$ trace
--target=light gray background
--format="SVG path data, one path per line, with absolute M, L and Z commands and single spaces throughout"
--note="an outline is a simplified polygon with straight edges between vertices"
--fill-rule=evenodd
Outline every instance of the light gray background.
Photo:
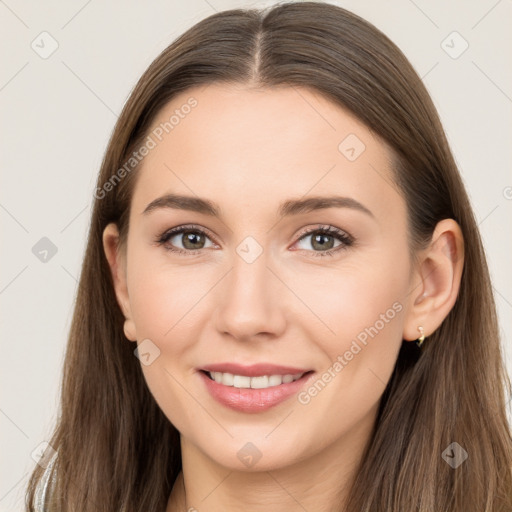
M 103 153 L 117 116 L 140 75 L 163 48 L 193 24 L 217 11 L 238 7 L 265 6 L 275 3 L 210 0 L 145 2 L 49 1 L 38 3 L 13 0 L 0 1 L 1 66 L 0 81 L 2 187 L 0 191 L 0 213 L 2 244 L 0 275 L 1 338 L 1 381 L 0 412 L 1 440 L 0 511 L 22 510 L 26 482 L 35 463 L 30 454 L 48 437 L 56 417 L 63 357 L 86 238 L 94 186 Z M 443 2 L 422 0 L 354 1 L 335 2 L 369 20 L 386 33 L 403 50 L 422 77 L 438 109 L 473 204 L 485 244 L 494 285 L 508 368 L 512 371 L 512 267 L 512 178 L 511 173 L 512 63 L 511 0 L 483 0 Z M 47 237 L 57 246 L 57 253 L 46 262 L 40 261 L 31 250 L 42 237 Z M 45 60 L 31 48 L 32 42 L 40 52 L 50 50 L 51 38 L 39 35 L 46 30 L 58 44 L 57 50 Z M 456 59 L 465 42 L 452 32 L 457 31 L 470 47 Z

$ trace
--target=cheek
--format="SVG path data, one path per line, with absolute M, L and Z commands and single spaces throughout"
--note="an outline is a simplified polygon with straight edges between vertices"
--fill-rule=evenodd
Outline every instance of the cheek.
M 338 340 L 336 351 L 349 350 L 355 341 L 370 352 L 384 353 L 387 347 L 395 345 L 401 331 L 401 313 L 404 308 L 402 301 L 404 287 L 393 286 L 392 282 L 384 275 L 379 276 L 375 275 L 365 280 L 344 280 L 343 286 L 340 291 L 330 303 L 328 314 L 335 332 L 334 338 Z
M 199 318 L 201 299 L 209 288 L 202 280 L 195 279 L 192 267 L 174 268 L 163 267 L 155 264 L 137 265 L 137 259 L 133 258 L 133 267 L 129 273 L 129 281 L 130 305 L 139 343 L 148 339 L 158 347 L 158 356 L 148 365 L 140 365 L 148 388 L 162 411 L 173 425 L 180 431 L 188 431 L 191 425 L 204 421 L 200 408 L 190 406 L 190 395 L 188 390 L 192 384 L 188 379 L 193 377 L 188 370 L 193 366 L 194 339 L 198 339 L 200 326 Z
M 400 267 L 390 253 L 387 258 L 384 251 L 380 251 L 378 259 L 368 258 L 346 267 L 341 271 L 333 271 L 320 280 L 318 273 L 313 282 L 302 280 L 299 287 L 298 295 L 308 298 L 307 304 L 321 322 L 316 319 L 308 326 L 307 321 L 301 324 L 307 326 L 307 338 L 314 340 L 324 355 L 323 371 L 318 376 L 320 382 L 304 398 L 303 402 L 315 401 L 318 407 L 340 411 L 341 416 L 356 418 L 372 407 L 380 397 L 392 373 L 402 341 L 403 320 L 405 309 L 404 301 L 408 287 L 408 268 L 406 262 Z M 324 396 L 318 400 L 313 397 L 317 394 Z
M 204 279 L 199 279 L 191 266 L 168 265 L 162 264 L 161 259 L 157 262 L 152 262 L 150 257 L 144 258 L 133 257 L 133 266 L 128 271 L 128 286 L 132 316 L 136 326 L 138 338 L 147 337 L 164 343 L 180 331 L 193 328 L 194 310 L 209 288 Z M 137 265 L 137 261 L 145 261 L 144 265 Z
M 367 258 L 354 264 L 346 265 L 313 274 L 300 280 L 295 279 L 295 290 L 298 296 L 307 298 L 306 302 L 315 317 L 313 323 L 317 332 L 310 331 L 310 339 L 319 339 L 332 359 L 350 348 L 352 340 L 358 340 L 362 346 L 370 347 L 370 340 L 376 340 L 372 345 L 377 349 L 379 345 L 385 347 L 389 343 L 396 345 L 397 338 L 401 338 L 403 302 L 408 288 L 408 278 L 406 264 L 403 271 L 397 270 L 390 257 L 386 263 L 381 253 L 380 261 L 372 261 Z

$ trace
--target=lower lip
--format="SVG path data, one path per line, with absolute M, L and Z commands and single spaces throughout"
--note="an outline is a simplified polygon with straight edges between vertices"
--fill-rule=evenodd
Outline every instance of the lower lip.
M 265 411 L 281 403 L 297 393 L 305 384 L 313 374 L 313 372 L 308 372 L 299 379 L 295 381 L 263 389 L 242 388 L 238 388 L 231 386 L 226 386 L 211 379 L 203 371 L 199 371 L 200 376 L 213 398 L 225 406 L 234 410 L 249 413 L 256 413 Z

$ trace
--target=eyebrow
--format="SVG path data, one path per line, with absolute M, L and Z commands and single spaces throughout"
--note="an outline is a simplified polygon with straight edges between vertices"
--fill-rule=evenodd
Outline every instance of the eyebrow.
M 278 210 L 278 215 L 284 217 L 307 213 L 323 209 L 334 208 L 349 208 L 357 210 L 375 218 L 372 212 L 362 204 L 354 199 L 349 197 L 335 196 L 315 196 L 302 199 L 291 199 L 286 201 L 281 204 Z M 154 200 L 148 204 L 142 214 L 145 215 L 157 209 L 166 208 L 177 209 L 191 211 L 215 217 L 220 217 L 220 207 L 212 201 L 203 198 L 173 194 L 167 194 Z

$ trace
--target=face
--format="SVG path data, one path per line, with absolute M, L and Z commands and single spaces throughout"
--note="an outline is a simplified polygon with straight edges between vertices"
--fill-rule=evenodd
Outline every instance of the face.
M 266 470 L 291 465 L 340 444 L 349 449 L 370 432 L 380 400 L 392 372 L 402 340 L 407 297 L 411 287 L 405 201 L 392 184 L 389 149 L 350 113 L 309 89 L 284 87 L 255 91 L 240 86 L 214 85 L 183 92 L 161 111 L 148 133 L 156 143 L 143 159 L 133 194 L 125 259 L 122 264 L 126 292 L 123 298 L 126 335 L 140 346 L 142 370 L 150 390 L 166 416 L 197 451 L 227 468 L 250 469 Z M 169 194 L 189 197 L 188 207 L 199 205 L 198 198 L 212 202 L 217 212 L 180 208 L 177 201 L 160 199 Z M 216 365 L 218 383 L 211 380 L 203 370 Z M 172 130 L 161 128 L 175 114 Z

